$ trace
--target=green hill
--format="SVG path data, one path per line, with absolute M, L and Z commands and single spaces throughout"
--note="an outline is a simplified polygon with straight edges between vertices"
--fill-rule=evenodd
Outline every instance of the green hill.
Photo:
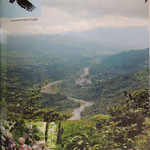
M 147 68 L 145 68 L 137 72 L 132 73 L 128 73 L 124 75 L 120 75 L 114 78 L 110 79 L 107 80 L 100 83 L 96 83 L 87 88 L 86 93 L 88 93 L 88 97 L 87 95 L 88 100 L 94 100 L 95 102 L 95 104 L 90 109 L 86 109 L 82 114 L 83 116 L 87 116 L 89 115 L 91 116 L 95 114 L 101 113 L 105 113 L 106 111 L 106 107 L 107 107 L 119 102 L 119 100 L 123 99 L 125 98 L 123 94 L 124 91 L 129 91 L 131 92 L 135 90 L 142 89 L 148 89 L 149 85 L 149 69 Z
M 140 69 L 149 65 L 149 48 L 142 50 L 133 50 L 125 52 L 121 52 L 121 53 L 105 57 L 101 59 L 101 63 L 93 66 L 90 70 L 90 75 L 94 76 L 93 77 L 93 80 L 101 79 L 101 80 L 105 79 L 112 78 L 115 76 L 118 76 L 118 74 L 122 74 L 132 72 L 138 71 Z
M 92 82 L 92 84 L 88 84 L 84 86 L 80 86 L 75 84 L 75 78 L 72 78 L 62 83 L 61 87 L 64 93 L 70 96 L 79 98 L 84 100 L 95 101 L 95 104 L 91 107 L 86 109 L 82 114 L 84 117 L 88 117 L 99 113 L 105 113 L 106 111 L 106 107 L 107 107 L 119 102 L 119 100 L 124 99 L 123 92 L 125 91 L 129 91 L 131 92 L 135 90 L 142 89 L 148 89 L 149 85 L 149 71 L 148 67 L 149 63 L 149 49 L 146 49 L 142 50 L 133 50 L 126 52 L 122 52 L 118 54 L 103 57 L 100 64 L 93 64 L 89 72 L 88 78 L 91 78 Z

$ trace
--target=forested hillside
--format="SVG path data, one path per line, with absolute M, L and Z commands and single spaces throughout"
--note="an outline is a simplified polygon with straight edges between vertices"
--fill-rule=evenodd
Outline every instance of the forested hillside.
M 101 63 L 93 66 L 90 70 L 90 75 L 94 75 L 93 80 L 99 79 L 103 80 L 104 79 L 112 78 L 117 75 L 126 73 L 138 71 L 140 69 L 149 65 L 149 48 L 142 50 L 133 50 L 125 52 L 121 52 L 121 53 L 109 56 L 108 56 L 101 58 Z
M 119 101 L 124 99 L 124 91 L 131 92 L 135 91 L 133 90 L 144 89 L 148 89 L 149 87 L 149 68 L 145 68 L 137 72 L 132 73 L 128 73 L 124 75 L 120 75 L 114 78 L 110 79 L 107 80 L 100 83 L 93 84 L 92 86 L 87 89 L 88 96 L 86 97 L 90 100 L 93 100 L 97 102 L 90 108 L 86 110 L 81 114 L 84 116 L 88 116 L 88 115 L 92 116 L 92 114 L 105 113 L 107 112 L 107 107 L 119 102 Z
M 123 52 L 119 54 L 108 56 L 101 58 L 101 62 L 100 64 L 96 64 L 92 66 L 89 72 L 88 78 L 90 77 L 92 80 L 92 84 L 89 84 L 85 86 L 80 86 L 76 84 L 74 79 L 72 78 L 69 80 L 62 83 L 62 88 L 64 92 L 69 94 L 69 96 L 72 96 L 96 102 L 93 106 L 84 111 L 83 111 L 82 115 L 85 116 L 92 115 L 100 113 L 104 113 L 108 110 L 105 108 L 119 102 L 119 100 L 124 99 L 123 94 L 124 91 L 132 91 L 140 89 L 148 89 L 149 85 L 149 75 L 148 60 L 149 60 L 148 56 L 149 52 L 147 48 L 143 50 L 133 51 Z
M 59 54 L 58 51 L 54 52 L 48 51 L 43 51 L 38 47 L 38 51 L 29 49 L 19 50 L 19 46 L 13 49 L 8 48 L 7 53 L 3 53 L 4 58 L 1 62 L 1 76 L 4 80 L 1 80 L 1 108 L 7 108 L 5 112 L 0 116 L 2 120 L 2 126 L 14 135 L 16 141 L 21 136 L 25 136 L 29 131 L 29 126 L 32 126 L 32 134 L 35 141 L 50 141 L 46 144 L 56 149 L 66 150 L 70 150 L 74 148 L 85 149 L 83 148 L 90 149 L 101 150 L 102 148 L 109 149 L 119 149 L 132 148 L 136 145 L 138 148 L 149 147 L 141 142 L 141 134 L 146 142 L 149 132 L 144 131 L 144 127 L 149 128 L 149 112 L 147 112 L 149 99 L 148 98 L 149 75 L 148 60 L 148 49 L 135 51 L 122 52 L 118 54 L 110 55 L 101 55 L 99 54 L 95 56 L 84 55 L 80 52 L 76 51 L 76 55 L 63 54 Z M 49 93 L 41 92 L 46 85 L 57 82 L 48 89 L 55 92 Z M 82 120 L 69 120 L 74 110 Z M 82 109 L 86 100 L 92 102 L 89 106 Z M 53 128 L 53 134 L 49 134 L 50 127 Z M 144 117 L 140 123 L 140 116 Z M 84 84 L 78 84 L 83 81 Z M 130 104 L 131 99 L 133 105 Z M 78 112 L 81 108 L 82 112 Z M 54 126 L 51 122 L 55 122 Z
M 103 115 L 101 114 L 94 116 L 87 120 L 75 121 L 74 122 L 68 121 L 63 123 L 64 133 L 62 137 L 62 149 L 67 150 L 77 148 L 75 149 L 80 149 L 105 150 L 103 149 L 110 150 L 117 150 L 138 149 L 149 150 L 150 146 L 149 141 L 150 134 L 149 129 L 150 129 L 149 108 L 149 97 L 148 90 L 139 90 L 134 92 L 127 96 L 125 100 L 114 106 L 109 109 L 107 115 Z

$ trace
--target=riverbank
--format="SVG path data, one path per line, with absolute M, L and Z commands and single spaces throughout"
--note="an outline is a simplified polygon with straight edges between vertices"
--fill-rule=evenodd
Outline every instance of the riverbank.
M 44 86 L 41 91 L 42 93 L 51 94 L 56 94 L 56 92 L 57 91 L 53 90 L 52 86 L 61 82 L 63 81 L 60 81 L 62 80 L 58 81 L 51 82 Z
M 70 120 L 80 120 L 81 118 L 81 113 L 85 108 L 86 107 L 92 106 L 93 104 L 94 103 L 90 102 L 74 98 L 70 97 L 67 97 L 67 98 L 76 102 L 76 103 L 80 103 L 80 107 L 76 108 L 72 111 L 72 118 L 71 116 Z M 54 86 L 54 85 L 59 83 L 63 81 L 55 81 L 50 83 L 49 83 L 42 88 L 41 92 L 48 94 L 56 94 L 56 91 L 54 91 L 52 86 Z
M 73 98 L 69 97 L 68 98 L 70 99 L 76 101 L 74 102 L 79 102 L 80 103 L 80 107 L 73 110 L 72 114 L 72 118 L 71 116 L 70 120 L 80 120 L 81 118 L 81 113 L 85 108 L 86 107 L 92 106 L 94 104 L 91 102 L 86 101 Z
M 90 78 L 88 78 L 89 73 L 89 69 L 91 68 L 87 67 L 85 68 L 83 68 L 83 74 L 79 75 L 81 76 L 75 80 L 76 85 L 84 86 L 85 85 L 93 83 L 92 82 Z

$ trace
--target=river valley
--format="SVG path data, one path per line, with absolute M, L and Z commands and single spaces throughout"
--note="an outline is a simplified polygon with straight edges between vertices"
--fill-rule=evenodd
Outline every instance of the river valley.
M 81 118 L 81 113 L 85 108 L 86 107 L 92 106 L 93 104 L 94 103 L 90 102 L 74 98 L 71 97 L 67 97 L 67 98 L 76 102 L 76 103 L 80 103 L 80 107 L 74 109 L 72 113 L 72 118 L 71 116 L 70 120 L 80 120 Z M 46 85 L 42 88 L 41 92 L 48 94 L 56 94 L 56 92 L 53 88 L 53 85 L 57 84 L 62 82 L 62 80 L 58 81 L 51 82 Z M 84 81 L 87 80 L 86 77 L 88 74 L 89 68 L 83 68 L 83 72 L 84 71 L 82 75 L 80 76 L 80 80 Z M 88 84 L 90 80 L 88 78 Z M 86 81 L 85 83 L 87 83 Z

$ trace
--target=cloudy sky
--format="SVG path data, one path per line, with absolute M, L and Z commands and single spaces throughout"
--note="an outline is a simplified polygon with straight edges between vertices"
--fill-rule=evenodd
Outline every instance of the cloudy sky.
M 10 22 L 10 19 L 5 18 L 1 19 L 3 29 L 10 33 L 22 32 L 31 33 L 43 33 L 48 34 L 65 33 L 71 31 L 78 32 L 91 30 L 100 27 L 111 27 L 115 28 L 126 27 L 143 27 L 148 28 L 148 2 L 146 5 L 143 0 L 42 0 L 42 15 L 38 19 L 38 21 L 14 22 Z M 11 6 L 16 8 L 17 3 Z M 32 0 L 33 3 L 37 0 Z

